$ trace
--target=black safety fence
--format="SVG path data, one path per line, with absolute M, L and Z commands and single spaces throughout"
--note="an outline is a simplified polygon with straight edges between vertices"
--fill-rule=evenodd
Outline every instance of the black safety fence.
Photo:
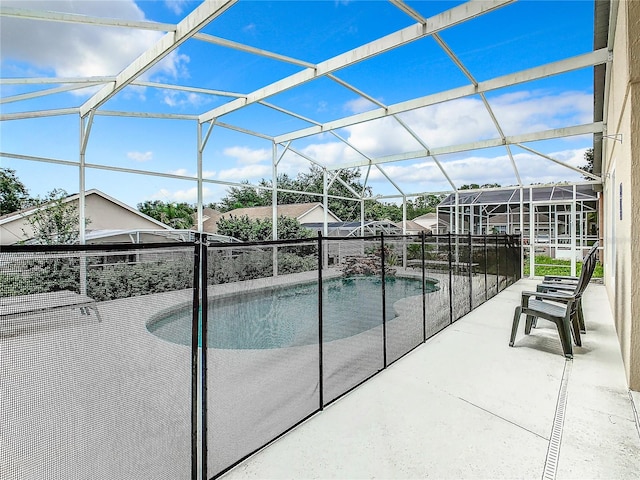
M 195 244 L 115 247 L 99 246 L 58 246 L 2 247 L 0 254 L 0 476 L 4 479 L 174 479 L 191 477 L 192 443 L 192 355 L 191 342 Z M 179 332 L 165 320 L 170 317 L 185 323 Z
M 216 478 L 391 364 L 521 277 L 519 238 L 507 236 L 427 235 L 342 238 L 320 236 L 306 239 L 255 243 L 209 243 L 198 235 L 194 243 L 71 247 L 5 247 L 0 254 L 0 306 L 1 398 L 0 460 L 4 478 L 137 478 Z

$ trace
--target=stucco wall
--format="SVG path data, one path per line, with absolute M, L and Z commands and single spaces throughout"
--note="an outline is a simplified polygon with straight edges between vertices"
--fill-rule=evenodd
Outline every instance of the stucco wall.
M 89 220 L 86 230 L 121 229 L 161 229 L 162 227 L 153 222 L 148 220 L 133 212 L 129 211 L 97 194 L 91 194 L 86 197 L 85 210 L 86 208 L 86 216 Z M 0 226 L 0 245 L 10 245 L 29 238 L 33 237 L 33 230 L 27 221 L 23 217 Z M 71 202 L 76 205 L 79 201 L 75 200 Z
M 324 209 L 320 207 L 315 208 L 306 214 L 299 218 L 300 223 L 319 223 L 324 222 Z M 338 222 L 339 220 L 333 215 L 329 212 L 328 215 L 328 222 Z
M 118 205 L 109 201 L 98 195 L 94 194 L 86 197 L 85 209 L 90 222 L 87 226 L 87 230 L 120 229 L 162 229 L 159 225 L 142 217 L 135 213 L 124 209 Z
M 605 280 L 614 316 L 629 385 L 632 390 L 640 390 L 640 142 L 638 136 L 640 129 L 640 2 L 622 1 L 619 6 L 616 22 L 615 42 L 613 48 L 612 74 L 609 89 L 607 129 L 604 145 L 603 172 L 605 179 L 604 201 L 605 205 Z

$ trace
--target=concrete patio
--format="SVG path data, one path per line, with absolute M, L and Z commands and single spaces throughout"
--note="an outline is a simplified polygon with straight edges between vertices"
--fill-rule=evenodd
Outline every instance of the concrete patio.
M 526 279 L 518 282 L 484 304 L 372 379 L 226 474 L 224 479 L 255 478 L 472 478 L 591 478 L 624 479 L 638 478 L 640 470 L 640 438 L 637 409 L 640 405 L 640 394 L 628 391 L 617 339 L 604 287 L 592 283 L 585 294 L 584 307 L 588 332 L 583 337 L 583 346 L 575 349 L 574 361 L 565 361 L 554 325 L 542 320 L 530 336 L 524 336 L 522 320 L 514 348 L 507 347 L 514 307 L 519 301 L 521 291 L 535 288 L 535 281 Z

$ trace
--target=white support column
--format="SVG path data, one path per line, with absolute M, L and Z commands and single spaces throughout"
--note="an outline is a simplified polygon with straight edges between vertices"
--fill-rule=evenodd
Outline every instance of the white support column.
M 203 152 L 204 146 L 202 140 L 202 124 L 198 122 L 197 125 L 197 197 L 197 231 L 201 233 L 203 232 Z M 213 126 L 209 127 L 213 129 Z
M 523 243 L 524 239 L 524 214 L 523 207 L 524 209 L 523 196 L 524 198 L 523 192 L 523 188 L 520 184 L 519 193 L 519 206 L 520 204 L 519 220 L 521 240 Z M 521 248 L 521 260 L 520 264 L 521 268 L 521 278 L 525 277 L 524 276 L 524 248 Z
M 328 187 L 327 180 L 328 182 L 327 174 L 327 170 L 323 168 L 323 207 L 324 211 L 323 230 L 323 235 L 326 236 L 328 235 Z M 364 207 L 361 209 L 364 210 Z
M 529 187 L 529 245 L 530 277 L 535 277 L 535 249 L 534 245 L 535 239 L 535 222 L 537 221 L 536 216 L 535 207 L 533 201 L 533 191 L 532 187 Z
M 405 195 L 403 195 L 402 214 L 402 235 L 406 235 L 407 210 L 406 205 L 407 199 Z
M 277 146 L 275 142 L 272 143 L 272 240 L 278 240 L 278 230 L 277 225 L 278 215 L 277 211 L 278 203 L 277 188 L 278 190 L 277 179 Z M 273 270 L 273 275 L 274 277 L 278 276 L 278 246 L 273 246 L 272 254 Z
M 78 203 L 79 213 L 79 223 L 78 227 L 79 233 L 79 243 L 83 246 L 86 242 L 86 234 L 85 230 L 86 224 L 86 212 L 85 191 L 86 187 L 85 176 L 85 166 L 86 138 L 88 135 L 88 129 L 85 123 L 85 119 L 81 117 L 80 120 L 80 140 L 79 163 L 79 185 L 78 189 L 79 193 Z M 86 121 L 90 122 L 91 118 Z
M 454 229 L 453 233 L 458 235 L 459 231 L 459 194 L 457 190 L 455 194 L 454 216 Z
M 360 200 L 360 228 L 361 236 L 365 236 L 365 226 L 364 228 L 365 222 L 365 202 L 364 198 Z
M 570 250 L 571 256 L 571 276 L 576 276 L 576 243 L 577 223 L 576 200 L 576 185 L 573 185 L 573 196 L 571 206 L 571 218 L 569 223 L 571 230 L 571 246 Z
M 277 187 L 277 147 L 274 142 L 272 145 L 272 239 L 277 241 L 278 237 L 277 220 L 278 219 L 277 208 L 278 204 Z

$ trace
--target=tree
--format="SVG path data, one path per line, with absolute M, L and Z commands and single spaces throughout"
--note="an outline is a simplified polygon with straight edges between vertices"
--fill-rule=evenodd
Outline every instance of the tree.
M 213 204 L 212 207 L 217 209 L 224 213 L 235 209 L 262 206 L 266 206 L 271 204 L 263 193 L 254 187 L 248 185 L 248 181 L 246 186 L 240 187 L 230 187 L 227 191 L 227 195 L 221 199 L 220 204 Z
M 175 229 L 189 229 L 193 227 L 194 221 L 193 215 L 196 211 L 194 207 L 184 202 L 180 203 L 168 203 L 158 200 L 146 201 L 137 205 L 139 211 Z
M 587 163 L 585 165 L 578 167 L 586 172 L 593 173 L 594 152 L 594 148 L 590 148 L 585 151 L 584 155 L 584 159 Z M 591 180 L 591 177 L 587 176 L 588 175 L 583 175 L 583 179 L 584 178 L 588 180 Z
M 501 185 L 497 183 L 488 183 L 480 185 L 478 184 L 473 183 L 471 184 L 466 184 L 459 187 L 458 190 L 473 190 L 489 188 L 497 188 L 501 187 Z
M 0 168 L 0 216 L 17 211 L 30 205 L 30 201 L 28 191 L 25 186 L 18 178 L 14 170 L 10 169 Z
M 217 223 L 217 234 L 230 236 L 246 242 L 272 240 L 272 219 L 251 219 L 245 215 L 238 217 L 231 215 L 229 218 L 221 218 Z M 287 239 L 307 238 L 313 236 L 313 232 L 300 224 L 296 219 L 288 217 L 280 216 L 277 221 L 278 231 L 278 238 L 282 240 Z
M 63 244 L 74 244 L 78 242 L 79 236 L 79 214 L 78 207 L 75 203 L 65 202 L 68 195 L 66 191 L 62 189 L 54 189 L 46 195 L 44 199 L 38 198 L 33 200 L 36 210 L 25 219 L 33 229 L 33 237 L 37 243 L 46 245 Z M 27 236 L 27 232 L 22 231 Z
M 285 174 L 279 175 L 277 180 L 278 192 L 278 205 L 318 201 L 321 197 L 307 195 L 303 192 L 323 194 L 323 169 L 314 165 L 308 172 L 301 172 L 294 179 Z M 265 189 L 257 189 L 248 185 L 244 187 L 232 187 L 227 190 L 227 195 L 223 197 L 217 207 L 224 212 L 239 208 L 259 206 L 268 206 L 272 204 L 272 194 L 270 190 L 273 184 L 272 180 L 262 179 L 258 184 Z M 366 196 L 371 196 L 371 187 L 365 187 L 360 181 L 360 172 L 344 169 L 336 173 L 339 179 L 332 182 L 329 192 L 332 195 L 344 197 L 354 197 L 349 188 Z M 336 198 L 328 198 L 329 210 L 344 221 L 359 219 L 359 202 Z M 346 183 L 349 187 L 345 186 L 342 182 Z M 281 189 L 291 191 L 281 191 Z

